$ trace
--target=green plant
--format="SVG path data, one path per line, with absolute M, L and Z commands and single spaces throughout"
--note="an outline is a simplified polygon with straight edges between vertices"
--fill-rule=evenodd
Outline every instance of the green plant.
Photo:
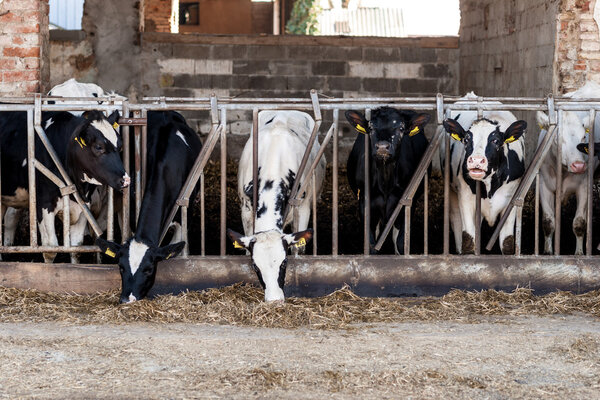
M 316 0 L 296 0 L 293 6 L 290 18 L 286 25 L 286 33 L 290 34 L 309 35 L 313 35 L 318 33 L 318 24 L 317 17 L 320 10 Z

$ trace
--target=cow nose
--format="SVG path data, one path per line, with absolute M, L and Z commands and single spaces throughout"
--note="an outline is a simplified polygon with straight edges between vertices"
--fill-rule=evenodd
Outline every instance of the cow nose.
M 574 161 L 571 165 L 571 170 L 573 173 L 580 174 L 585 172 L 586 168 L 586 163 L 579 161 L 575 162 Z
M 487 161 L 486 157 L 476 156 L 469 156 L 467 160 L 467 167 L 470 169 L 487 169 Z
M 137 301 L 137 298 L 132 294 L 128 295 L 130 296 L 121 295 L 120 299 L 120 303 L 123 304 L 133 303 L 133 302 Z
M 125 174 L 121 180 L 120 181 L 121 187 L 124 188 L 128 187 L 130 185 L 131 181 L 130 176 L 129 178 L 128 174 Z
M 376 148 L 378 152 L 380 151 L 384 151 L 389 152 L 390 147 L 390 143 L 385 141 L 381 141 L 376 143 Z

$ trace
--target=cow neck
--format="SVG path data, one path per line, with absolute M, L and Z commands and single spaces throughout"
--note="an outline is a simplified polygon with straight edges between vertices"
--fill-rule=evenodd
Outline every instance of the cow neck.
M 152 245 L 158 246 L 163 225 L 166 223 L 166 219 L 176 200 L 177 193 L 165 189 L 164 185 L 159 185 L 160 179 L 148 181 L 141 206 L 135 237 L 139 241 Z
M 273 179 L 259 179 L 259 184 L 257 208 L 255 222 L 255 232 L 263 231 L 276 230 L 282 232 L 284 225 L 283 216 L 289 200 L 290 191 L 295 179 L 295 172 L 288 170 L 286 176 Z
M 395 184 L 395 174 L 396 164 L 397 160 L 393 160 L 384 164 L 383 162 L 378 162 L 373 159 L 371 164 L 374 171 L 376 171 L 375 178 L 372 186 L 376 187 L 386 198 L 393 191 Z

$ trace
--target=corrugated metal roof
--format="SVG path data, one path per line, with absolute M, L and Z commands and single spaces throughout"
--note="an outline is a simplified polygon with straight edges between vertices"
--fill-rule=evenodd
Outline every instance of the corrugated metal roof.
M 372 36 L 385 37 L 405 37 L 404 24 L 402 10 L 398 8 L 359 8 L 352 10 L 341 8 L 333 8 L 335 9 L 323 10 L 318 17 L 320 35 Z
M 81 22 L 83 14 L 83 10 L 84 0 L 49 0 L 49 19 L 51 24 L 53 24 L 62 29 L 73 30 L 81 30 Z

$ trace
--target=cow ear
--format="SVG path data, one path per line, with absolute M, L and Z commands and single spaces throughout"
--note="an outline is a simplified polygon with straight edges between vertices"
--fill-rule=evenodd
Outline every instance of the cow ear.
M 589 150 L 588 143 L 581 143 L 576 146 L 579 151 L 585 154 L 588 154 L 589 152 Z M 596 147 L 595 145 L 595 149 L 596 151 Z
M 82 119 L 76 127 L 73 132 L 72 137 L 75 142 L 82 148 L 88 145 L 87 129 L 90 124 L 90 120 Z
M 419 133 L 419 132 L 423 132 L 423 127 L 429 122 L 431 117 L 430 115 L 425 113 L 421 113 L 416 115 L 411 119 L 410 124 L 409 136 L 413 136 Z
M 547 114 L 539 110 L 536 114 L 536 119 L 541 130 L 542 129 L 547 130 L 549 126 L 549 119 Z
M 313 235 L 313 231 L 311 228 L 307 230 L 298 232 L 290 234 L 283 235 L 283 240 L 288 246 L 293 245 L 296 247 L 304 247 L 311 239 Z
M 177 256 L 184 248 L 186 243 L 185 241 L 181 241 L 176 243 L 157 248 L 154 252 L 154 255 L 157 261 L 166 260 L 173 257 Z
M 115 110 L 114 112 L 110 114 L 107 118 L 108 122 L 112 125 L 115 130 L 118 130 L 119 126 L 119 125 L 117 122 L 120 116 L 118 111 Z
M 108 241 L 102 238 L 97 238 L 96 241 L 96 245 L 100 248 L 101 252 L 112 258 L 116 258 L 118 254 L 122 247 L 122 246 L 114 242 Z
M 348 121 L 359 133 L 366 134 L 368 129 L 368 123 L 363 114 L 357 111 L 350 110 L 345 112 L 345 116 Z
M 446 119 L 443 123 L 445 130 L 450 134 L 453 139 L 461 142 L 465 135 L 465 132 L 462 126 L 454 119 Z
M 227 229 L 227 233 L 232 241 L 233 245 L 236 249 L 246 249 L 250 250 L 251 245 L 257 240 L 254 237 L 241 235 L 241 234 L 230 229 Z
M 525 131 L 527 127 L 527 123 L 523 120 L 519 120 L 512 123 L 507 129 L 504 134 L 504 143 L 511 143 L 517 140 L 522 136 Z

